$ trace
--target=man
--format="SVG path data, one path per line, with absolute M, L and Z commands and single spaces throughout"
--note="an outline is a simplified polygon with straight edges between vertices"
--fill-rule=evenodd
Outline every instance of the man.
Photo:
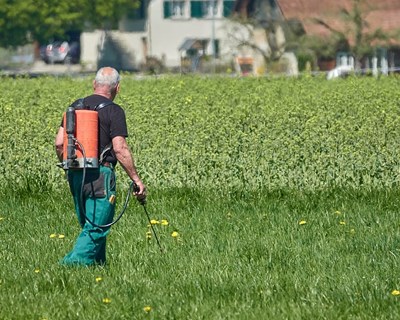
M 67 265 L 85 265 L 106 264 L 106 237 L 109 232 L 110 227 L 98 227 L 110 223 L 113 219 L 115 211 L 116 180 L 114 170 L 115 165 L 119 162 L 130 178 L 138 187 L 135 194 L 139 201 L 145 199 L 145 187 L 138 175 L 131 153 L 126 141 L 128 135 L 125 114 L 123 109 L 113 102 L 120 89 L 120 77 L 117 71 L 109 66 L 99 69 L 93 82 L 94 93 L 82 100 L 78 100 L 73 105 L 76 105 L 78 101 L 86 108 L 94 109 L 100 105 L 104 106 L 98 110 L 99 127 L 99 157 L 103 158 L 98 169 L 92 168 L 86 170 L 84 187 L 82 188 L 83 169 L 68 169 L 68 180 L 73 197 L 78 220 L 82 228 L 81 232 L 72 251 L 64 257 L 61 263 Z M 61 124 L 55 139 L 56 154 L 61 162 L 63 159 L 63 142 L 64 128 Z

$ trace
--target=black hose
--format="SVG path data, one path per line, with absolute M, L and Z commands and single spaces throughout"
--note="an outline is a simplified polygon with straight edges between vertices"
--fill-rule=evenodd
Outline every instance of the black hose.
M 84 215 L 86 221 L 93 225 L 94 226 L 100 228 L 106 228 L 110 227 L 119 221 L 125 212 L 127 208 L 130 198 L 131 194 L 134 190 L 136 185 L 133 181 L 131 183 L 122 209 L 120 213 L 116 219 L 110 223 L 101 225 L 97 224 L 90 219 L 88 217 L 86 213 L 86 209 L 83 203 L 83 198 L 84 188 L 86 173 L 87 160 L 85 151 L 83 146 L 76 138 L 75 141 L 79 146 L 81 150 L 83 157 L 83 169 L 82 178 L 81 191 L 79 197 L 79 206 Z M 95 216 L 96 207 L 94 207 L 94 214 Z
M 139 191 L 139 187 L 132 181 L 129 188 L 125 202 L 121 211 L 117 218 L 113 221 L 107 224 L 101 225 L 96 224 L 88 218 L 86 214 L 86 210 L 83 204 L 83 196 L 86 173 L 87 160 L 85 151 L 83 145 L 75 138 L 75 142 L 80 146 L 83 157 L 83 168 L 81 190 L 79 200 L 79 204 L 80 208 L 84 214 L 85 220 L 91 224 L 96 227 L 102 228 L 106 228 L 110 227 L 119 221 L 123 215 L 127 208 L 128 203 L 130 199 L 131 193 Z M 151 218 L 147 211 L 146 206 L 145 207 L 146 201 L 144 197 L 143 199 L 139 199 L 139 203 L 142 205 L 147 218 L 152 230 L 161 253 L 163 253 L 163 249 L 161 246 L 159 239 L 155 230 L 151 222 Z M 96 207 L 94 207 L 94 215 L 95 213 Z

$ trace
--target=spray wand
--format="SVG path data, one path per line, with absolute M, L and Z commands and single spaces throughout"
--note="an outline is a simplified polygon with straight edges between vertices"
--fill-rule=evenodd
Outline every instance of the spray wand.
M 138 201 L 143 207 L 144 211 L 146 215 L 151 228 L 154 235 L 159 248 L 161 253 L 163 253 L 163 250 L 160 243 L 156 232 L 151 221 L 150 215 L 148 213 L 146 207 L 146 197 L 141 195 L 140 194 L 138 198 L 137 196 Z M 138 186 L 133 182 L 133 191 L 135 192 L 139 192 L 140 190 Z

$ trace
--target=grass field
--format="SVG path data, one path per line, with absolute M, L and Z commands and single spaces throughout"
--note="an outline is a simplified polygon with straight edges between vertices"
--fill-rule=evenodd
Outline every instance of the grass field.
M 400 230 L 398 220 L 399 192 L 353 192 L 335 191 L 310 193 L 282 191 L 251 193 L 219 194 L 215 192 L 197 192 L 182 189 L 153 193 L 147 209 L 154 219 L 168 219 L 169 226 L 155 225 L 165 252 L 161 254 L 154 240 L 146 239 L 147 226 L 146 217 L 138 204 L 131 202 L 125 217 L 114 228 L 109 239 L 109 264 L 106 268 L 71 269 L 59 266 L 58 261 L 71 247 L 79 231 L 67 193 L 36 196 L 22 195 L 0 200 L 3 210 L 0 227 L 2 238 L 0 243 L 2 267 L 0 289 L 1 296 L 0 309 L 1 319 L 263 319 L 396 319 L 399 308 L 399 298 L 391 293 L 399 288 L 400 272 L 398 266 Z M 180 235 L 174 238 L 170 235 L 176 230 Z M 150 313 L 142 310 L 147 306 L 151 307 Z
M 0 319 L 246 319 L 397 319 L 400 311 L 400 282 L 399 163 L 400 113 L 398 107 L 398 78 L 382 79 L 353 79 L 329 83 L 317 79 L 279 80 L 226 79 L 226 87 L 221 80 L 175 79 L 139 83 L 126 80 L 125 93 L 120 99 L 127 107 L 128 123 L 134 138 L 129 140 L 149 191 L 147 208 L 152 218 L 161 223 L 154 224 L 164 252 L 160 252 L 153 235 L 149 240 L 148 221 L 142 207 L 135 201 L 131 201 L 123 218 L 113 227 L 108 240 L 108 263 L 105 267 L 71 268 L 61 266 L 57 263 L 73 246 L 79 230 L 66 182 L 57 168 L 52 142 L 63 107 L 57 106 L 67 87 L 76 95 L 91 90 L 80 80 L 57 79 L 54 84 L 48 79 L 4 79 L 0 87 L 5 92 L 0 99 L 1 130 L 0 158 L 3 162 L 0 179 Z M 119 210 L 129 186 L 119 167 Z M 187 87 L 173 94 L 172 87 Z M 27 107 L 35 96 L 35 107 Z M 240 99 L 231 92 L 243 92 Z M 15 87 L 24 89 L 22 97 Z

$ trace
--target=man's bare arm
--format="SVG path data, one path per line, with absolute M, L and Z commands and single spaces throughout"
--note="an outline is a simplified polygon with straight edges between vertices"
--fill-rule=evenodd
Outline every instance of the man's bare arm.
M 140 190 L 137 194 L 144 194 L 145 187 L 138 175 L 132 155 L 128 145 L 125 138 L 126 137 L 119 136 L 112 138 L 113 149 L 115 153 L 117 159 L 132 181 L 133 180 L 136 184 Z

